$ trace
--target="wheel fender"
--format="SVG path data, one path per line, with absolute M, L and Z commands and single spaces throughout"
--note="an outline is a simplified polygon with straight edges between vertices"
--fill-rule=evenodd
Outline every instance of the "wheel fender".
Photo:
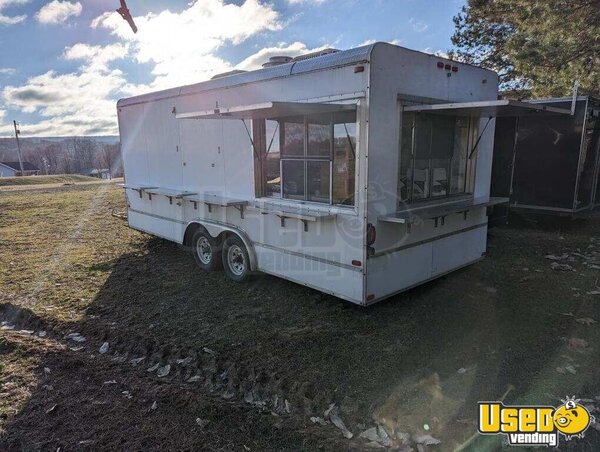
M 250 267 L 253 272 L 257 269 L 257 260 L 255 251 L 251 241 L 245 233 L 245 232 L 235 226 L 215 222 L 203 219 L 201 220 L 193 220 L 187 224 L 184 233 L 185 238 L 185 232 L 194 224 L 198 224 L 205 228 L 208 233 L 214 238 L 217 238 L 222 232 L 229 232 L 238 236 L 242 241 L 247 249 L 250 262 Z

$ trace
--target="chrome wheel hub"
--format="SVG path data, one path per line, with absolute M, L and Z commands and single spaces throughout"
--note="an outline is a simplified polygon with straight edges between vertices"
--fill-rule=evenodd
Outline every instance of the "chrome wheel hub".
M 197 241 L 196 248 L 196 253 L 199 259 L 203 264 L 207 265 L 211 263 L 212 257 L 212 250 L 209 242 L 206 237 L 202 237 Z
M 241 248 L 236 245 L 234 245 L 229 248 L 227 253 L 228 265 L 232 273 L 237 276 L 241 276 L 245 270 L 245 261 L 244 254 Z

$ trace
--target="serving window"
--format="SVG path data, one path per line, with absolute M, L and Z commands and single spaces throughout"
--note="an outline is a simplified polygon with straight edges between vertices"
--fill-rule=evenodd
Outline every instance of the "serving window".
M 447 197 L 472 193 L 474 181 L 474 157 L 470 155 L 478 136 L 478 121 L 469 117 L 416 113 L 403 113 L 402 118 L 400 149 L 399 178 L 398 194 L 400 202 L 409 203 L 432 199 L 443 199 Z
M 257 195 L 263 196 L 335 205 L 354 205 L 356 148 L 356 111 L 341 112 L 269 119 L 253 119 L 254 143 L 258 150 L 256 157 L 257 183 Z

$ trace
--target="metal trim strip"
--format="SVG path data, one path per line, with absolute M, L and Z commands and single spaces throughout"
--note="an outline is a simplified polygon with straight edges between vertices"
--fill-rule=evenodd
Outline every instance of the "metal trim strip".
M 448 237 L 484 227 L 488 226 L 487 220 L 485 223 L 481 223 L 470 227 L 448 233 L 438 236 L 423 240 L 399 247 L 393 248 L 375 253 L 371 258 L 375 258 L 383 256 L 388 254 L 392 254 L 398 252 L 435 241 L 441 240 Z
M 135 213 L 152 217 L 163 220 L 169 221 L 180 224 L 187 224 L 186 222 L 165 217 L 151 213 L 140 211 L 135 209 L 129 208 L 128 210 Z
M 357 272 L 363 273 L 363 267 L 355 267 L 351 265 L 329 260 L 324 258 L 320 258 L 320 257 L 289 250 L 271 245 L 266 244 L 258 242 L 253 242 L 255 247 L 258 246 L 272 250 L 280 252 L 302 258 L 319 262 Z
M 584 114 L 580 144 L 577 169 L 576 179 L 574 193 L 573 204 L 573 208 L 575 211 L 578 207 L 577 202 L 578 204 L 579 193 L 581 174 L 583 168 L 583 164 L 585 163 L 582 159 L 584 151 L 585 151 L 584 146 L 586 135 L 586 126 L 588 119 L 588 115 L 587 113 L 589 100 L 586 99 L 584 107 Z M 573 117 L 575 114 L 573 112 Z M 576 102 L 573 104 L 576 105 Z
M 541 206 L 521 204 L 512 204 L 509 205 L 510 209 L 538 210 L 553 212 L 557 212 L 574 213 L 590 209 L 592 206 L 591 204 L 577 209 L 562 208 L 556 207 Z
M 256 242 L 249 239 L 251 243 L 254 247 L 258 246 L 280 252 L 297 256 L 306 259 L 312 260 L 358 272 L 363 273 L 363 267 L 358 268 L 351 265 L 325 259 L 307 254 L 301 253 L 270 245 L 265 244 L 260 242 Z M 238 227 L 221 221 L 210 219 L 202 219 L 198 218 L 187 222 L 171 219 L 158 215 L 129 208 L 129 211 L 163 220 L 186 225 L 195 222 L 204 222 L 211 223 L 238 230 L 247 236 L 247 233 Z M 157 236 L 159 235 L 146 231 L 141 231 Z M 172 240 L 166 237 L 160 237 L 169 240 Z M 139 229 L 130 225 L 134 229 Z

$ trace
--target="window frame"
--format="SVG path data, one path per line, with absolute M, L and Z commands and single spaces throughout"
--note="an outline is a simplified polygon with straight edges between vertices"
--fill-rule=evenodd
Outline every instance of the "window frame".
M 439 160 L 429 156 L 427 169 L 429 177 L 428 184 L 428 196 L 420 198 L 414 198 L 414 179 L 417 156 L 415 147 L 417 139 L 417 120 L 419 115 L 430 116 L 434 115 L 418 112 L 404 112 L 404 108 L 400 108 L 400 119 L 398 149 L 398 204 L 415 204 L 442 203 L 448 200 L 472 197 L 474 188 L 477 153 L 471 158 L 472 149 L 479 133 L 480 119 L 466 116 L 454 115 L 453 119 L 462 118 L 468 121 L 466 149 L 467 154 L 464 165 L 464 179 L 462 191 L 452 193 L 452 165 L 454 154 L 449 155 L 447 167 L 447 182 L 446 195 L 431 195 L 434 179 L 432 173 L 432 160 Z M 412 115 L 412 123 L 410 127 L 410 169 L 411 173 L 410 184 L 407 184 L 407 198 L 403 199 L 401 195 L 400 180 L 402 165 L 404 132 L 405 126 L 404 119 L 407 114 Z M 431 142 L 434 130 L 432 126 L 430 138 Z M 456 134 L 453 141 L 456 143 Z
M 356 209 L 356 190 L 357 166 L 359 162 L 357 153 L 359 128 L 359 116 L 357 111 L 354 122 L 343 122 L 338 124 L 355 124 L 355 130 L 354 141 L 351 143 L 353 147 L 354 177 L 354 191 L 352 195 L 353 200 L 351 204 L 334 203 L 334 181 L 335 147 L 335 113 L 330 113 L 315 115 L 302 115 L 303 133 L 303 155 L 285 155 L 285 123 L 298 123 L 299 116 L 291 116 L 259 119 L 264 122 L 265 126 L 256 127 L 253 123 L 253 131 L 266 130 L 266 121 L 277 121 L 277 130 L 275 139 L 279 139 L 279 175 L 280 179 L 279 196 L 267 193 L 265 175 L 265 164 L 269 149 L 270 137 L 265 136 L 264 148 L 260 150 L 260 158 L 255 158 L 258 177 L 255 179 L 257 196 L 261 198 L 292 202 L 301 204 L 312 203 L 322 206 L 337 207 L 352 209 Z M 328 163 L 329 178 L 328 185 L 329 192 L 327 201 L 312 200 L 308 191 L 309 180 L 308 169 L 310 162 L 317 162 Z M 318 124 L 309 120 L 316 116 L 327 116 L 329 120 L 329 151 L 327 155 L 309 155 L 309 124 Z M 302 200 L 284 196 L 284 185 L 283 166 L 286 161 L 303 162 L 304 176 L 304 194 Z
M 285 127 L 280 127 L 280 175 L 281 179 L 280 190 L 280 199 L 286 199 L 304 202 L 313 202 L 323 204 L 333 205 L 333 154 L 334 150 L 333 141 L 333 114 L 329 114 L 329 156 L 310 155 L 308 152 L 309 144 L 309 116 L 303 115 L 303 132 L 304 136 L 303 145 L 303 152 L 302 156 L 284 156 Z M 308 162 L 329 162 L 329 201 L 325 202 L 309 200 L 308 185 Z M 304 172 L 304 195 L 303 199 L 296 199 L 284 196 L 283 161 L 302 161 Z M 285 124 L 285 117 L 279 122 Z

